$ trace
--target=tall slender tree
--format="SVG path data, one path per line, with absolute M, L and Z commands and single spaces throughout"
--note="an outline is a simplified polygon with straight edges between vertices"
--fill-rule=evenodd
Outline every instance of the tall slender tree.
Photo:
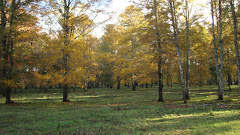
M 234 1 L 235 0 L 230 0 L 230 4 L 232 17 L 234 29 L 234 39 L 235 53 L 236 57 L 237 69 L 238 78 L 239 94 L 240 92 L 240 62 L 239 55 L 238 44 L 237 29 L 237 20 L 235 12 Z
M 219 38 L 220 53 L 220 65 L 221 69 L 220 72 L 221 82 L 220 80 L 221 84 L 220 91 L 218 99 L 221 100 L 223 100 L 224 96 L 224 76 L 223 61 L 223 45 L 222 30 L 222 24 L 223 26 L 222 21 L 222 2 L 223 1 L 219 0 L 219 6 L 218 4 L 219 8 L 219 20 L 218 18 L 219 24 L 219 35 L 218 40 Z
M 179 46 L 178 41 L 178 26 L 176 18 L 178 18 L 174 15 L 176 15 L 175 2 L 174 0 L 169 0 L 169 5 L 171 17 L 172 27 L 173 29 L 174 43 L 176 47 L 176 51 L 177 53 L 179 66 L 180 76 L 182 88 L 183 100 L 185 104 L 187 102 L 186 99 L 185 85 L 184 82 L 183 71 L 181 59 L 181 55 Z
M 218 57 L 218 53 L 217 49 L 218 51 L 216 43 L 215 29 L 215 25 L 214 14 L 214 8 L 213 6 L 215 2 L 215 0 L 211 0 L 211 9 L 212 23 L 212 32 L 213 40 L 212 42 L 214 46 L 214 52 L 216 63 L 216 73 L 217 81 L 216 79 L 217 83 L 216 81 L 218 88 L 218 96 L 220 93 L 220 86 L 219 71 Z
M 163 94 L 162 79 L 162 60 L 161 56 L 162 54 L 161 39 L 159 29 L 158 8 L 159 2 L 156 0 L 154 0 L 153 3 L 153 7 L 152 11 L 153 9 L 154 19 L 155 21 L 154 22 L 156 41 L 157 45 L 158 59 L 158 80 L 159 88 L 158 86 L 159 95 L 158 102 L 163 102 Z
M 187 66 L 186 73 L 186 100 L 189 100 L 190 98 L 189 84 L 190 82 L 190 57 L 189 59 L 190 51 L 190 42 L 189 27 L 189 13 L 188 4 L 188 0 L 185 0 L 185 13 L 186 29 L 186 35 L 187 51 L 187 55 L 186 68 Z

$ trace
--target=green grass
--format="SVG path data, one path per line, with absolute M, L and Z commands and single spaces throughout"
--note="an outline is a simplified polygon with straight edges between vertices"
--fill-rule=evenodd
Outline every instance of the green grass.
M 70 90 L 69 99 L 72 101 L 68 103 L 62 103 L 62 90 L 58 89 L 52 89 L 47 92 L 32 89 L 26 90 L 22 93 L 13 94 L 12 98 L 17 104 L 9 105 L 4 104 L 5 100 L 2 96 L 0 99 L 0 134 L 201 134 L 222 134 L 231 135 L 240 134 L 240 97 L 237 91 L 237 86 L 232 86 L 232 91 L 225 90 L 225 99 L 221 101 L 216 100 L 216 86 L 195 87 L 191 88 L 191 99 L 187 104 L 183 104 L 182 100 L 181 90 L 179 86 L 175 85 L 172 88 L 164 87 L 164 103 L 157 103 L 158 96 L 157 87 L 149 88 L 138 88 L 136 92 L 123 86 L 120 90 L 103 88 L 95 89 L 90 89 L 86 93 L 82 89 Z M 205 106 L 207 104 L 210 106 Z

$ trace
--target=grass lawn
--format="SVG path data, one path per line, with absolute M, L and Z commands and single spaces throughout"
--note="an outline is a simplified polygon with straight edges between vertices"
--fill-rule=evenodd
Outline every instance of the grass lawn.
M 137 92 L 122 86 L 121 90 L 104 88 L 90 89 L 86 92 L 82 89 L 70 90 L 69 99 L 72 101 L 68 103 L 62 103 L 62 89 L 51 89 L 47 92 L 33 89 L 26 90 L 22 93 L 12 94 L 12 99 L 17 103 L 12 105 L 6 105 L 4 97 L 0 97 L 0 134 L 50 134 L 112 134 L 170 134 L 220 134 L 233 135 L 240 134 L 240 96 L 238 93 L 237 86 L 232 86 L 232 91 L 229 91 L 226 86 L 225 99 L 221 101 L 216 100 L 216 86 L 195 87 L 191 88 L 191 99 L 187 104 L 183 104 L 180 86 L 175 85 L 172 88 L 164 87 L 164 95 L 165 103 L 157 103 L 158 94 L 157 87 L 149 88 L 137 88 Z

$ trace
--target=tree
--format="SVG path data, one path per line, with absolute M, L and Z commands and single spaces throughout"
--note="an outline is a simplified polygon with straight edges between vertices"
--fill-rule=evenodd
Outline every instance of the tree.
M 16 86 L 16 81 L 18 81 L 14 77 L 16 73 L 16 69 L 14 66 L 16 63 L 14 59 L 15 55 L 14 54 L 15 45 L 17 44 L 17 37 L 33 29 L 36 22 L 36 18 L 31 15 L 26 9 L 33 1 L 32 0 L 28 1 L 19 1 L 21 0 L 15 1 L 17 0 L 7 1 L 2 0 L 0 1 L 1 13 L 1 37 L 0 35 L 1 41 L 1 46 L 2 50 L 1 51 L 2 53 L 0 54 L 3 58 L 2 77 L 1 79 L 4 84 L 4 87 L 6 95 L 6 104 L 10 104 L 14 102 L 10 98 L 11 89 Z M 31 5 L 31 7 L 36 7 L 33 5 Z
M 163 102 L 162 81 L 162 61 L 161 54 L 162 56 L 161 52 L 162 53 L 161 41 L 159 29 L 159 25 L 158 22 L 159 24 L 158 15 L 158 4 L 156 0 L 154 0 L 153 5 L 153 12 L 155 19 L 155 28 L 156 36 L 157 46 L 157 50 L 159 54 L 158 55 L 158 76 L 159 92 L 159 97 L 158 102 Z
M 112 60 L 116 57 L 115 53 L 117 49 L 116 44 L 118 42 L 117 38 L 121 35 L 118 35 L 119 32 L 116 29 L 116 25 L 110 24 L 108 24 L 105 28 L 105 32 L 103 36 L 101 37 L 100 41 L 99 52 L 100 56 L 98 60 L 99 66 L 99 68 L 102 72 L 100 78 L 103 84 L 108 87 L 112 87 L 113 85 L 113 81 L 111 80 L 116 80 L 117 77 L 118 79 L 118 89 L 120 89 L 120 79 L 119 75 L 120 69 L 121 68 L 115 68 L 119 70 L 114 70 L 114 68 L 116 61 Z
M 118 45 L 118 49 L 116 53 L 116 54 L 121 56 L 124 60 L 122 64 L 124 64 L 122 69 L 123 77 L 121 78 L 126 78 L 127 81 L 128 77 L 129 76 L 130 76 L 132 84 L 132 90 L 135 91 L 136 89 L 137 82 L 139 81 L 139 75 L 142 73 L 139 71 L 139 67 L 141 64 L 140 58 L 136 56 L 140 53 L 141 53 L 141 48 L 139 48 L 143 45 L 139 42 L 143 29 L 146 25 L 147 24 L 145 20 L 144 16 L 140 8 L 138 8 L 132 5 L 131 5 L 127 7 L 126 6 L 125 12 L 120 15 L 121 19 L 120 23 L 119 30 L 122 36 L 117 45 Z
M 189 90 L 190 70 L 190 57 L 189 59 L 190 51 L 190 42 L 189 27 L 189 13 L 188 4 L 188 0 L 185 0 L 186 7 L 184 8 L 186 8 L 185 11 L 186 9 L 185 13 L 186 27 L 186 33 L 187 49 L 187 58 L 186 67 L 187 65 L 186 74 L 186 100 L 189 100 L 190 99 L 190 95 L 188 94 L 190 94 Z
M 237 69 L 238 79 L 239 91 L 240 93 L 240 64 L 239 53 L 238 46 L 237 27 L 237 19 L 235 13 L 234 1 L 232 0 L 230 0 L 230 4 L 231 10 L 232 18 L 234 29 L 234 39 L 235 53 L 236 57 Z
M 153 59 L 152 60 L 153 64 L 157 67 L 153 70 L 156 75 L 150 75 L 152 76 L 152 80 L 156 80 L 159 84 L 158 91 L 158 102 L 163 102 L 163 68 L 165 64 L 165 60 L 166 61 L 170 59 L 166 57 L 164 57 L 168 42 L 169 31 L 168 16 L 165 15 L 168 14 L 165 1 L 149 0 L 143 0 L 138 3 L 138 5 L 142 7 L 145 12 L 145 10 L 147 11 L 145 17 L 147 19 L 148 25 L 146 28 L 147 33 L 143 36 L 143 38 L 142 42 L 149 47 L 148 48 L 146 52 L 151 54 Z M 157 75 L 157 80 L 155 78 Z
M 218 94 L 220 90 L 220 86 L 219 71 L 218 58 L 218 54 L 216 42 L 215 31 L 214 16 L 214 12 L 213 8 L 214 10 L 213 6 L 215 2 L 212 1 L 214 0 L 211 0 L 211 8 L 212 22 L 212 31 L 213 41 L 212 42 L 214 46 L 214 51 L 216 63 L 216 73 L 217 81 L 216 79 L 217 83 L 216 81 L 218 88 Z
M 224 92 L 224 76 L 223 61 L 223 46 L 222 31 L 222 5 L 221 0 L 219 0 L 219 20 L 218 18 L 219 26 L 219 35 L 218 40 L 219 38 L 220 53 L 220 65 L 221 69 L 220 71 L 221 79 L 220 84 L 221 82 L 220 89 L 218 97 L 219 95 L 218 99 L 220 100 L 223 100 Z
M 89 34 L 93 28 L 95 28 L 94 20 L 99 13 L 104 11 L 103 10 L 98 8 L 102 7 L 100 5 L 106 1 L 99 0 L 81 1 L 63 0 L 61 1 L 55 0 L 51 1 L 46 1 L 45 5 L 44 5 L 46 9 L 44 14 L 48 14 L 49 19 L 55 22 L 59 24 L 54 26 L 50 24 L 49 23 L 50 28 L 54 33 L 56 35 L 52 35 L 56 37 L 57 37 L 59 42 L 53 46 L 59 46 L 61 55 L 59 59 L 58 60 L 60 61 L 61 65 L 60 65 L 63 78 L 61 82 L 63 86 L 63 102 L 69 102 L 70 100 L 68 99 L 69 87 L 70 74 L 75 68 L 70 67 L 71 63 L 72 51 L 73 53 L 72 47 L 76 41 L 77 40 L 83 40 L 84 36 Z M 88 14 L 90 12 L 93 17 L 94 18 L 90 18 Z M 50 19 L 53 16 L 55 16 L 54 20 Z M 94 11 L 92 7 L 96 7 L 94 9 Z
M 174 43 L 176 47 L 177 57 L 178 55 L 179 68 L 181 81 L 182 89 L 184 103 L 188 102 L 186 100 L 185 83 L 184 85 L 183 71 L 181 59 L 181 56 L 178 43 L 178 30 L 176 16 L 175 1 L 171 0 L 169 0 L 169 5 L 171 17 L 172 25 L 173 29 Z

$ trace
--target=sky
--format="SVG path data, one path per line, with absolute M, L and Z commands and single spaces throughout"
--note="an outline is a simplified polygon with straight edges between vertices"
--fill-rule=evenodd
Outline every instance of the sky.
M 99 26 L 93 30 L 93 34 L 97 37 L 100 38 L 104 33 L 104 29 L 105 25 L 110 24 L 112 24 L 117 23 L 118 19 L 118 16 L 122 13 L 123 13 L 126 7 L 132 4 L 130 1 L 132 0 L 112 0 L 112 2 L 106 10 L 109 12 L 114 12 L 114 13 L 111 20 L 108 21 L 104 24 Z M 103 15 L 104 16 L 100 16 L 100 18 L 107 18 L 107 17 Z
M 130 1 L 139 1 L 137 0 L 112 0 L 112 1 L 107 8 L 104 9 L 108 12 L 114 12 L 112 15 L 112 19 L 102 24 L 97 26 L 92 32 L 92 34 L 98 38 L 100 38 L 104 33 L 104 27 L 108 24 L 113 24 L 117 23 L 119 15 L 124 12 L 125 8 L 133 3 Z M 203 20 L 207 20 L 206 19 L 209 21 L 211 20 L 210 15 L 210 8 L 209 10 L 210 4 L 205 4 L 211 0 L 194 0 L 194 2 L 202 5 L 209 8 L 196 7 L 192 7 L 193 12 L 197 12 L 199 14 L 205 14 Z M 108 18 L 108 15 L 104 14 L 100 14 L 94 21 L 95 23 L 100 22 L 102 22 Z M 47 30 L 48 28 L 48 26 L 44 25 L 44 22 L 41 23 L 42 27 Z
M 104 24 L 99 26 L 93 30 L 92 34 L 99 38 L 104 34 L 104 29 L 105 25 L 110 24 L 112 24 L 117 23 L 119 15 L 124 12 L 124 9 L 128 6 L 132 4 L 133 3 L 129 2 L 133 0 L 112 0 L 112 2 L 106 10 L 110 12 L 115 12 L 112 19 Z M 210 14 L 210 8 L 209 10 L 210 5 L 207 5 L 210 3 L 206 3 L 211 1 L 207 0 L 194 0 L 194 2 L 203 6 L 205 6 L 205 8 L 199 7 L 192 7 L 192 11 L 194 12 L 198 12 L 200 14 L 204 14 L 204 16 L 203 20 L 211 21 Z M 106 18 L 106 16 L 102 15 L 104 16 L 100 16 L 99 18 Z M 138 0 L 134 0 L 136 1 Z

